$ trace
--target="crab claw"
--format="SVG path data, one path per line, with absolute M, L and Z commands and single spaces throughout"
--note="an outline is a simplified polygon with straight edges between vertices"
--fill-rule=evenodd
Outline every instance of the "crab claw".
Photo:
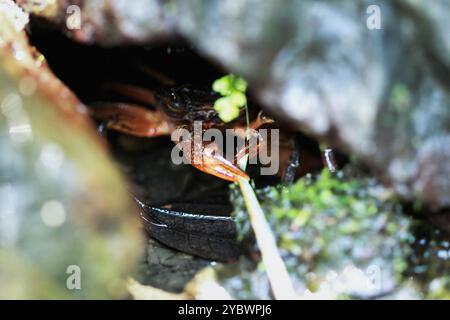
M 229 161 L 217 152 L 217 146 L 215 143 L 211 143 L 201 148 L 201 154 L 194 158 L 192 162 L 191 162 L 193 166 L 201 171 L 206 173 L 231 182 L 237 182 L 241 178 L 246 180 L 250 180 L 249 176 L 243 171 L 231 162 Z

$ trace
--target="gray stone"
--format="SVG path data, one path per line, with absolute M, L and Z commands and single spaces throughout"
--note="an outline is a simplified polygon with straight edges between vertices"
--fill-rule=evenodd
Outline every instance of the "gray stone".
M 447 20 L 450 15 L 450 3 L 445 0 L 429 2 L 415 0 L 387 1 L 333 1 L 223 0 L 175 0 L 168 2 L 149 0 L 134 1 L 132 6 L 122 1 L 92 1 L 84 0 L 82 14 L 87 22 L 72 35 L 80 41 L 113 45 L 127 42 L 148 43 L 162 39 L 176 39 L 180 36 L 184 37 L 204 55 L 222 64 L 227 70 L 241 75 L 249 81 L 253 92 L 267 110 L 301 130 L 348 152 L 367 164 L 388 184 L 393 185 L 398 194 L 409 200 L 421 199 L 435 209 L 450 206 L 450 152 L 448 148 L 450 121 L 449 101 L 450 77 L 450 37 Z M 368 29 L 367 19 L 374 16 L 368 11 L 370 4 L 380 7 L 381 29 Z M 62 6 L 52 18 L 60 21 L 65 12 Z M 68 1 L 60 1 L 61 6 Z

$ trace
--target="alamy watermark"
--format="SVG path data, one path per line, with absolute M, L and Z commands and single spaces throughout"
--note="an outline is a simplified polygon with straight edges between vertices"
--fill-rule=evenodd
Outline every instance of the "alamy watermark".
M 368 16 L 366 20 L 366 25 L 369 30 L 378 30 L 382 28 L 381 26 L 382 22 L 381 19 L 381 10 L 380 6 L 376 5 L 369 5 L 366 10 L 366 12 Z
M 66 12 L 67 15 L 66 20 L 66 27 L 70 30 L 77 30 L 81 29 L 82 18 L 81 15 L 81 9 L 79 6 L 75 5 L 71 5 L 67 7 Z
M 66 274 L 68 274 L 68 276 L 66 280 L 66 288 L 69 290 L 81 290 L 81 268 L 77 265 L 69 265 L 66 270 Z
M 80 30 L 82 22 L 82 13 L 81 8 L 77 5 L 69 5 L 66 10 L 66 27 L 70 30 Z M 382 28 L 381 9 L 379 5 L 371 4 L 366 9 L 366 13 L 368 16 L 366 20 L 366 27 L 370 30 L 378 30 Z M 46 0 L 36 0 L 27 5 L 32 6 L 34 11 L 41 11 L 45 10 L 48 4 Z

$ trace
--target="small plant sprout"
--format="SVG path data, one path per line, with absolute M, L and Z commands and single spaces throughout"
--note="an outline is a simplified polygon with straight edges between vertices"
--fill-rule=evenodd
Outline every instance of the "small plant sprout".
M 279 254 L 275 239 L 253 190 L 250 184 L 245 179 L 239 179 L 239 183 L 241 190 L 249 215 L 250 222 L 256 235 L 256 239 L 262 254 L 262 261 L 265 267 L 274 295 L 276 299 L 295 299 L 296 297 L 294 290 L 285 266 Z M 230 122 L 238 118 L 242 108 L 245 108 L 247 125 L 247 141 L 249 140 L 250 128 L 246 93 L 247 87 L 247 82 L 243 79 L 232 74 L 230 74 L 216 80 L 213 84 L 212 88 L 215 92 L 219 93 L 222 97 L 216 100 L 213 108 L 219 113 L 219 117 L 226 123 Z M 248 156 L 240 160 L 239 165 L 244 171 L 247 163 Z
M 240 112 L 242 108 L 245 108 L 247 127 L 247 141 L 249 141 L 250 131 L 249 124 L 250 122 L 247 101 L 246 92 L 248 84 L 243 78 L 237 77 L 233 74 L 229 74 L 214 81 L 212 88 L 216 92 L 223 96 L 215 101 L 214 108 L 219 114 L 219 116 L 223 122 L 227 123 L 232 121 L 239 117 Z M 248 156 L 244 156 L 239 162 L 241 169 L 245 171 L 248 160 Z
M 223 96 L 215 101 L 214 108 L 219 114 L 219 118 L 226 123 L 230 122 L 234 120 L 239 116 L 241 109 L 247 106 L 247 98 L 245 94 L 247 87 L 247 82 L 243 79 L 232 74 L 229 74 L 214 81 L 212 88 L 216 92 Z

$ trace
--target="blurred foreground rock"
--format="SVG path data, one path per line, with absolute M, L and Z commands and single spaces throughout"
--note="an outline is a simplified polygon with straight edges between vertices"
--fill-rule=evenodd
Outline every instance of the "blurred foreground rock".
M 118 298 L 126 296 L 125 278 L 134 268 L 140 253 L 141 234 L 135 209 L 129 199 L 123 180 L 107 156 L 104 148 L 85 114 L 85 108 L 78 100 L 48 69 L 45 58 L 28 45 L 24 29 L 28 21 L 28 15 L 23 12 L 11 1 L 0 0 L 0 299 L 27 299 Z
M 36 1 L 20 0 L 21 4 L 27 9 L 61 24 L 68 35 L 79 41 L 107 45 L 130 43 L 147 43 L 184 37 L 202 53 L 249 80 L 256 95 L 268 110 L 292 124 L 296 129 L 305 131 L 353 154 L 366 163 L 406 199 L 421 199 L 434 208 L 450 207 L 450 76 L 450 41 L 447 30 L 450 5 L 447 0 L 439 0 L 428 3 L 412 0 L 402 0 L 394 3 L 387 1 L 284 1 L 282 5 L 276 0 L 263 1 L 249 0 L 211 0 L 175 1 L 137 0 L 132 3 L 123 0 L 43 2 L 45 6 L 35 6 Z M 73 21 L 73 11 L 67 11 L 69 4 L 81 4 L 81 30 L 66 31 L 66 21 Z M 381 29 L 370 29 L 367 25 L 375 26 L 379 8 Z

